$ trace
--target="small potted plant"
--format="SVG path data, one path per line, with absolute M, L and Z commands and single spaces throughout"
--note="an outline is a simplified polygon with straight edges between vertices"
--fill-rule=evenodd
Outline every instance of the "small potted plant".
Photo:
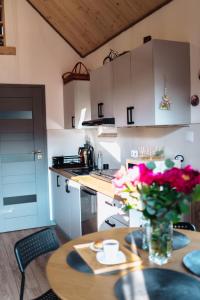
M 162 172 L 154 172 L 155 164 L 152 162 L 146 164 L 140 164 L 128 170 L 122 169 L 117 173 L 113 183 L 117 194 L 123 198 L 126 205 L 126 210 L 133 209 L 140 210 L 142 213 L 145 219 L 149 220 L 150 224 L 149 255 L 149 259 L 155 263 L 160 264 L 166 263 L 171 254 L 172 248 L 172 224 L 178 222 L 183 214 L 187 213 L 189 209 L 189 204 L 193 201 L 200 201 L 200 173 L 189 166 L 182 168 L 176 168 L 171 160 L 166 160 L 166 170 Z

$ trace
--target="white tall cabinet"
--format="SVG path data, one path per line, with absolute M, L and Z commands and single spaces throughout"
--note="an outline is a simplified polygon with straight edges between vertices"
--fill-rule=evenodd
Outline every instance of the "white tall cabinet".
M 82 127 L 82 122 L 91 119 L 91 113 L 90 92 L 90 81 L 76 80 L 74 80 L 64 85 L 63 91 L 64 95 L 64 128 L 66 129 L 70 129 L 74 128 L 81 129 Z

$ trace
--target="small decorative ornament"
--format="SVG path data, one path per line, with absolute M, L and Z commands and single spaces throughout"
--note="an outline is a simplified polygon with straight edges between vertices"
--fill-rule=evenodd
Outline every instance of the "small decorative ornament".
M 194 106 L 198 106 L 199 104 L 199 99 L 198 95 L 192 95 L 191 98 L 191 105 Z
M 170 105 L 171 103 L 167 94 L 167 90 L 165 87 L 164 92 L 164 94 L 162 98 L 162 102 L 161 100 L 159 108 L 162 110 L 170 110 Z

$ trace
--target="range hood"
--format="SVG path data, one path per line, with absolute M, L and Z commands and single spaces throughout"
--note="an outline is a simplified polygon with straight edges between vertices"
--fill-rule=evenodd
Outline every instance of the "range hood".
M 115 123 L 115 118 L 100 118 L 98 119 L 90 120 L 82 122 L 82 126 L 91 126 L 106 125 L 114 125 Z

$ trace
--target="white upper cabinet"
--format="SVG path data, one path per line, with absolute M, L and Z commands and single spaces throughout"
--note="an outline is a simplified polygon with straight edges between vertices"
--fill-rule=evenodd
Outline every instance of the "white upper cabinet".
M 155 105 L 155 124 L 158 125 L 189 124 L 191 121 L 191 117 L 190 90 L 190 48 L 189 43 L 171 42 L 167 41 L 155 40 L 153 44 L 153 51 L 154 73 L 154 87 L 155 95 L 154 93 Z M 159 106 L 163 96 L 165 87 L 166 88 L 166 92 L 170 102 L 170 110 L 161 110 Z
M 114 107 L 115 125 L 118 127 L 123 127 L 128 125 L 127 122 L 127 110 L 130 110 L 130 108 L 133 104 L 133 93 L 131 83 L 132 85 L 131 78 L 131 56 L 130 52 L 119 57 L 112 61 L 113 71 L 113 97 Z
M 189 44 L 187 43 L 158 40 L 153 40 L 114 60 L 111 64 L 113 68 L 113 97 L 115 121 L 116 127 L 139 126 L 170 125 L 181 125 L 190 123 L 190 61 Z M 163 109 L 168 107 L 170 109 Z
M 74 80 L 64 85 L 64 128 L 67 129 L 75 128 L 79 129 L 82 128 L 82 122 L 86 120 L 90 120 L 91 118 L 91 113 L 90 92 L 90 81 Z
M 91 89 L 90 88 L 91 94 L 91 117 L 92 119 L 107 118 L 113 117 L 114 114 L 113 109 L 113 95 L 112 97 L 113 89 L 113 72 L 112 63 L 108 63 L 103 66 L 95 70 L 91 71 L 90 75 Z
M 138 126 L 153 125 L 173 125 L 190 124 L 190 55 L 189 44 L 187 43 L 159 40 L 153 40 L 148 43 L 132 51 L 131 56 L 131 74 L 133 98 L 133 102 L 132 103 L 134 107 L 133 114 L 134 125 Z M 163 109 L 167 107 L 169 103 L 169 109 Z

